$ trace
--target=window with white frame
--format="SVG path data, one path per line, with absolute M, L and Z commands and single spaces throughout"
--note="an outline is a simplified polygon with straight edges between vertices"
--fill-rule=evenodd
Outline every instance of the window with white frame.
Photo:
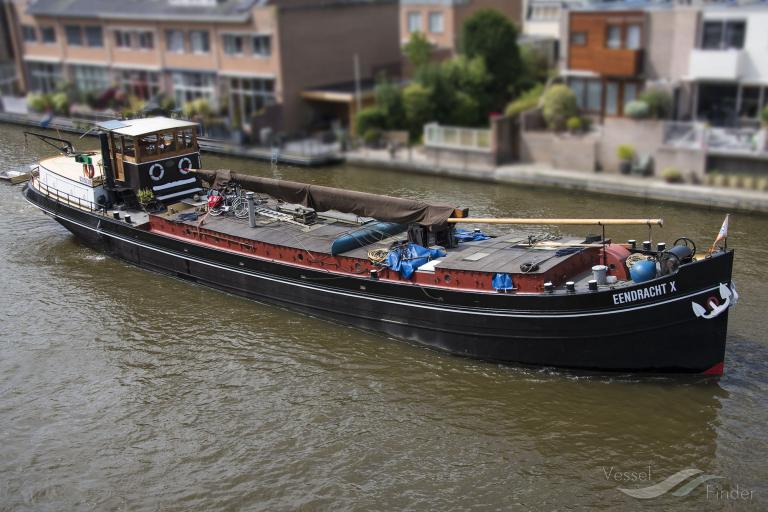
M 198 30 L 189 32 L 190 46 L 192 53 L 207 53 L 210 51 L 209 32 L 201 30 Z
M 103 47 L 103 34 L 102 27 L 98 26 L 85 26 L 85 42 L 88 47 Z
M 120 30 L 114 30 L 115 40 L 115 46 L 119 48 L 131 48 L 132 44 L 131 40 L 132 36 L 130 31 Z
M 22 37 L 24 42 L 33 43 L 37 41 L 37 33 L 35 27 L 30 25 L 22 25 L 21 30 L 22 28 Z
M 439 34 L 444 32 L 444 17 L 442 12 L 430 12 L 428 18 L 429 28 L 429 32 L 432 33 Z
M 225 34 L 222 36 L 224 49 L 224 53 L 228 55 L 243 55 L 243 36 L 235 34 Z
M 76 88 L 84 92 L 88 91 L 93 92 L 100 92 L 109 88 L 110 82 L 109 70 L 105 67 L 82 65 L 74 65 L 70 67 Z
M 48 44 L 55 44 L 56 40 L 56 33 L 54 27 L 49 26 L 45 26 L 40 28 L 41 34 L 41 39 L 43 43 Z
M 183 53 L 185 50 L 184 33 L 180 30 L 172 29 L 166 31 L 166 39 L 167 51 L 175 53 Z
M 30 82 L 30 89 L 35 92 L 49 93 L 54 91 L 63 78 L 60 64 L 30 62 L 27 69 Z
M 422 32 L 422 21 L 420 12 L 413 11 L 407 13 L 407 25 L 409 33 Z
M 216 84 L 215 75 L 211 73 L 181 72 L 173 72 L 172 76 L 173 92 L 177 107 L 180 107 L 189 102 L 200 98 L 208 100 L 212 108 L 215 108 L 216 92 Z
M 606 44 L 606 48 L 617 49 L 621 48 L 622 44 L 622 29 L 620 25 L 610 25 L 607 27 Z
M 119 87 L 127 93 L 138 97 L 145 100 L 152 98 L 160 93 L 160 78 L 158 73 L 142 70 L 120 70 L 116 72 L 116 80 Z
M 625 48 L 630 49 L 639 49 L 641 46 L 641 26 L 638 24 L 631 24 L 626 27 L 626 33 Z
M 75 25 L 66 25 L 65 30 L 67 44 L 71 46 L 83 46 L 83 40 L 82 27 Z
M 264 78 L 249 78 L 231 77 L 228 82 L 231 114 L 230 115 L 239 120 L 241 124 L 247 126 L 252 116 L 260 111 L 265 107 L 274 103 L 275 99 L 274 88 L 274 79 Z
M 252 55 L 260 57 L 269 57 L 271 54 L 271 35 L 260 35 L 252 36 Z
M 138 33 L 138 48 L 146 50 L 150 50 L 154 48 L 154 36 L 153 32 L 149 31 L 142 31 Z

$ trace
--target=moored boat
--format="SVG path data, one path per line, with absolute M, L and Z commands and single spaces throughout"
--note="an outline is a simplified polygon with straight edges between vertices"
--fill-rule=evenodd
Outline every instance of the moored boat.
M 84 153 L 63 145 L 61 155 L 42 161 L 23 191 L 26 199 L 62 224 L 86 244 L 135 265 L 254 299 L 464 356 L 498 362 L 607 372 L 700 373 L 719 375 L 723 370 L 729 309 L 738 297 L 732 282 L 733 250 L 723 247 L 700 254 L 692 241 L 681 236 L 671 248 L 648 241 L 617 243 L 606 237 L 605 228 L 614 224 L 661 226 L 661 219 L 477 219 L 462 208 L 201 168 L 194 123 L 153 118 L 101 124 L 101 151 Z M 513 231 L 495 237 L 462 226 L 542 224 L 594 226 L 602 232 L 597 236 L 554 239 Z

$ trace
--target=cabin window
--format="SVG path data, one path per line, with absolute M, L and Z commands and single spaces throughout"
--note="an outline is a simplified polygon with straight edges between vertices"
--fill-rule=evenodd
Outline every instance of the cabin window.
M 176 141 L 174 132 L 165 132 L 160 134 L 159 135 L 159 144 L 158 148 L 160 153 L 175 152 L 176 150 Z
M 115 137 L 114 135 L 111 137 L 112 141 L 113 151 L 116 153 L 122 154 L 122 137 Z
M 157 154 L 158 144 L 158 134 L 150 134 L 139 137 L 140 156 L 151 156 Z
M 122 137 L 122 141 L 123 153 L 126 156 L 135 157 L 135 142 L 133 138 L 129 137 Z
M 179 138 L 179 143 L 180 149 L 190 148 L 194 148 L 194 132 L 192 128 L 186 128 L 188 129 L 179 130 L 178 134 Z

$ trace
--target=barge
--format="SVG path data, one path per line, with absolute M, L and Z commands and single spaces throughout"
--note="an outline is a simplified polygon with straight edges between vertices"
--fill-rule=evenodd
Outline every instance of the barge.
M 633 224 L 644 230 L 662 224 L 661 219 L 477 219 L 463 208 L 201 168 L 195 124 L 165 117 L 100 123 L 101 151 L 79 152 L 62 140 L 59 155 L 42 161 L 22 191 L 27 201 L 66 227 L 84 244 L 136 266 L 256 300 L 462 356 L 508 364 L 552 367 L 601 372 L 692 373 L 719 375 L 723 372 L 729 310 L 739 298 L 731 279 L 734 252 L 723 245 L 700 253 L 692 240 L 681 236 L 671 247 L 649 241 L 617 243 L 606 236 L 605 229 L 614 224 Z M 589 225 L 600 235 L 555 239 L 514 230 L 492 237 L 480 230 L 487 225 Z

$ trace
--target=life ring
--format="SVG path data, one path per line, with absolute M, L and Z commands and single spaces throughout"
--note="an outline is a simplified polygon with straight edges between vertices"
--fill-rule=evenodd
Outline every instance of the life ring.
M 164 174 L 164 167 L 158 163 L 154 163 L 150 168 L 148 172 L 150 177 L 154 181 L 159 181 L 163 178 Z M 159 169 L 159 173 L 160 174 L 156 175 L 156 169 Z
M 192 165 L 190 158 L 186 157 L 181 158 L 178 163 L 178 168 L 181 174 L 184 175 L 188 174 L 190 172 Z M 186 160 L 187 164 L 183 165 Z

